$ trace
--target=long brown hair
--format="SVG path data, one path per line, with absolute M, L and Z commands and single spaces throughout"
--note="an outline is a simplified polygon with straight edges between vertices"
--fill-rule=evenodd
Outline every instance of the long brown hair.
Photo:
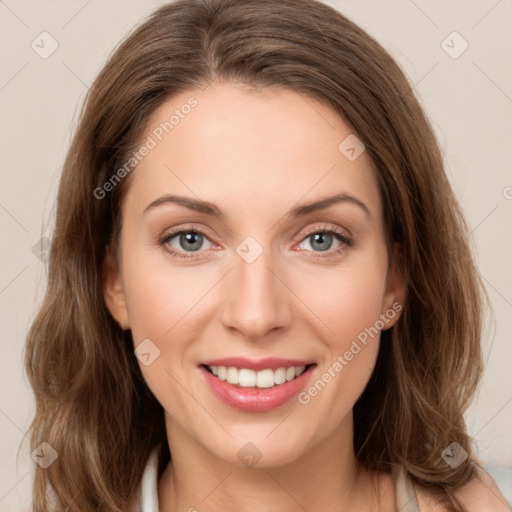
M 441 153 L 432 129 L 404 74 L 386 51 L 373 38 L 333 8 L 314 0 L 180 0 L 160 7 L 118 46 L 89 90 L 70 149 L 65 160 L 58 194 L 55 226 L 49 260 L 47 292 L 27 338 L 25 366 L 36 398 L 36 413 L 30 428 L 32 450 L 45 440 L 59 453 L 58 460 L 46 469 L 36 466 L 33 494 L 34 511 L 125 512 L 133 500 L 151 450 L 161 443 L 161 466 L 170 461 L 162 408 L 144 382 L 134 352 L 130 331 L 123 331 L 108 313 L 102 291 L 101 267 L 108 245 L 116 245 L 122 220 L 121 203 L 131 180 L 121 179 L 107 193 L 103 188 L 137 148 L 150 115 L 171 96 L 220 80 L 246 84 L 252 87 L 284 87 L 325 103 L 352 125 L 372 159 L 383 198 L 388 243 L 400 242 L 404 250 L 399 264 L 407 283 L 407 296 L 400 321 L 390 330 L 384 332 L 375 371 L 354 409 L 354 447 L 359 462 L 370 468 L 389 471 L 393 464 L 403 464 L 415 481 L 446 497 L 452 510 L 461 510 L 452 493 L 471 478 L 475 460 L 463 417 L 482 372 L 480 341 L 483 289 L 470 251 L 468 229 L 444 171 Z M 454 441 L 470 456 L 454 469 L 440 455 Z

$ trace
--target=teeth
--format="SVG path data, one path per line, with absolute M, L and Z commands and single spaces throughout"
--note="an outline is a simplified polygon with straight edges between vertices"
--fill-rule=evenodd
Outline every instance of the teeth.
M 273 387 L 275 383 L 274 380 L 274 371 L 271 369 L 265 369 L 267 370 L 258 371 L 256 374 L 256 386 L 260 388 L 268 388 Z
M 217 375 L 220 380 L 226 380 L 227 368 L 222 366 L 218 366 L 220 367 L 217 367 L 218 375 Z
M 247 369 L 240 369 L 238 372 L 238 381 L 234 383 L 246 387 L 256 386 L 257 382 L 257 375 L 255 371 Z
M 230 383 L 231 384 L 238 384 L 239 378 L 239 371 L 237 368 L 233 367 L 228 367 L 227 370 L 226 377 L 226 381 Z
M 282 367 L 275 370 L 274 375 L 274 381 L 276 385 L 282 384 L 286 382 L 286 369 Z M 294 370 L 294 376 L 295 374 L 295 367 L 291 369 Z
M 212 373 L 221 380 L 225 380 L 231 384 L 239 385 L 245 387 L 271 388 L 275 385 L 279 385 L 291 380 L 301 375 L 305 370 L 306 366 L 292 367 L 282 367 L 275 370 L 269 369 L 262 370 L 257 372 L 250 369 L 220 366 L 208 366 Z

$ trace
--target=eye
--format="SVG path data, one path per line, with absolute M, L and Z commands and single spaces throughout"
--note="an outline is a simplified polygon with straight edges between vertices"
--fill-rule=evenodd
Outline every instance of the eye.
M 337 254 L 349 247 L 353 246 L 353 241 L 351 237 L 337 228 L 324 226 L 320 228 L 316 227 L 308 230 L 303 236 L 303 241 L 300 245 L 300 248 L 317 253 L 325 252 L 327 257 Z M 325 257 L 321 254 L 318 254 L 317 257 Z M 332 248 L 334 243 L 334 249 Z
M 194 257 L 194 252 L 200 252 L 200 250 L 206 241 L 210 245 L 206 247 L 206 249 L 211 248 L 212 244 L 207 237 L 205 233 L 195 229 L 183 229 L 173 232 L 164 234 L 159 243 L 170 253 L 178 257 L 187 258 Z

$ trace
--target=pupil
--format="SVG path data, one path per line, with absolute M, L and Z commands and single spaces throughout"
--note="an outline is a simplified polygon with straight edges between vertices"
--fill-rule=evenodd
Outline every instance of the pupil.
M 313 236 L 313 240 L 312 247 L 315 248 L 315 244 L 319 244 L 320 244 L 320 248 L 318 245 L 317 246 L 316 248 L 320 251 L 324 251 L 328 249 L 329 249 L 330 245 L 332 244 L 328 243 L 325 245 L 325 240 L 327 240 L 327 242 L 331 242 L 332 240 L 332 235 L 328 233 L 318 233 L 314 235 Z M 321 246 L 322 242 L 324 242 L 324 246 Z

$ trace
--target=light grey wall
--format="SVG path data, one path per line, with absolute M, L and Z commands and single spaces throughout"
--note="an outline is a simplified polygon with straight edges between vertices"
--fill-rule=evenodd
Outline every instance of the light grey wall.
M 33 402 L 22 367 L 24 338 L 45 286 L 44 263 L 32 252 L 42 234 L 51 238 L 51 222 L 42 222 L 50 216 L 57 189 L 59 172 L 82 99 L 112 48 L 139 19 L 163 2 L 157 1 L 25 1 L 7 0 L 0 3 L 0 91 L 1 139 L 0 226 L 2 231 L 0 273 L 0 433 L 0 511 L 28 510 L 31 474 L 33 463 L 25 443 L 16 461 L 17 450 L 33 413 Z M 361 25 L 387 48 L 407 72 L 438 134 L 454 188 L 464 208 L 472 230 L 480 271 L 487 285 L 495 313 L 495 330 L 488 329 L 484 338 L 487 366 L 480 392 L 466 417 L 484 463 L 512 466 L 512 379 L 510 369 L 512 358 L 512 274 L 511 270 L 512 184 L 511 166 L 512 158 L 512 68 L 510 63 L 512 4 L 509 0 L 442 1 L 410 0 L 364 1 L 332 0 L 327 2 Z M 50 55 L 52 44 L 59 47 Z

